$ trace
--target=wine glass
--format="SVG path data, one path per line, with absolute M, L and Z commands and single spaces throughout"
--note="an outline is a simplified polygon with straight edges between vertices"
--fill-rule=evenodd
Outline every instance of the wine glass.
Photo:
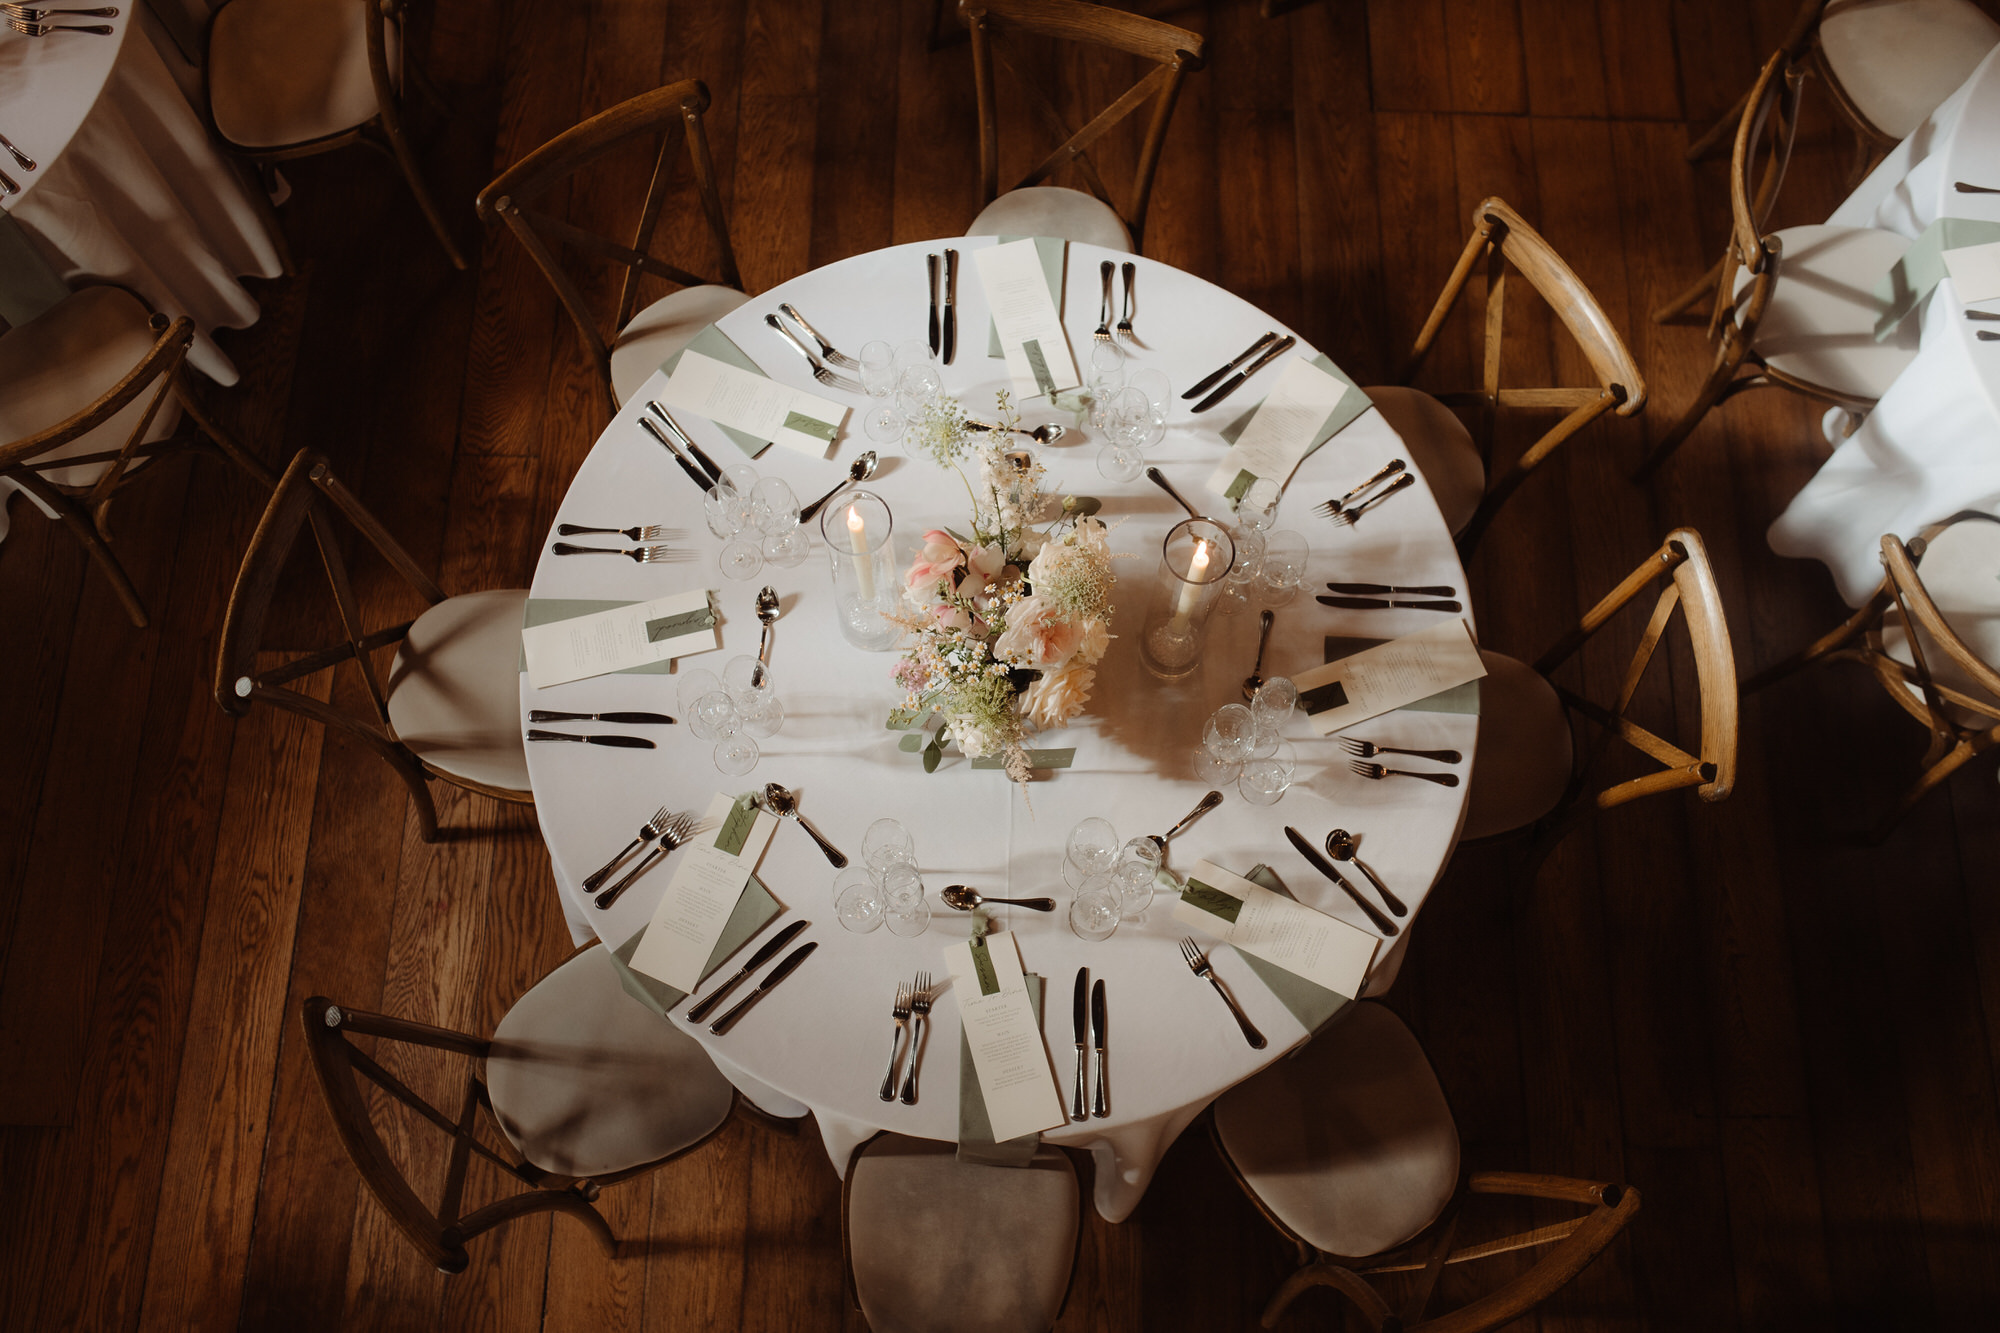
M 1145 393 L 1155 415 L 1163 424 L 1172 402 L 1171 384 L 1166 374 L 1158 369 L 1148 367 L 1128 372 L 1126 386 Z
M 884 876 L 889 869 L 899 864 L 914 866 L 915 862 L 913 838 L 907 829 L 894 818 L 882 818 L 873 822 L 865 832 L 863 844 L 863 861 L 877 876 Z
M 1069 836 L 1066 846 L 1065 882 L 1074 888 L 1091 876 L 1108 872 L 1115 864 L 1120 846 L 1115 830 L 1108 820 L 1098 817 L 1091 817 L 1078 822 Z
M 744 728 L 754 736 L 769 738 L 781 729 L 784 717 L 782 706 L 776 697 L 769 671 L 757 657 L 745 654 L 734 657 L 724 668 L 722 687 L 736 707 Z
M 874 340 L 864 344 L 859 353 L 860 380 L 866 393 L 873 398 L 887 398 L 895 388 L 897 367 L 894 347 L 885 340 Z
M 1236 513 L 1239 522 L 1245 529 L 1262 532 L 1269 529 L 1274 525 L 1277 506 L 1281 497 L 1281 489 L 1278 483 L 1268 478 L 1255 478 L 1238 501 Z
M 786 568 L 796 567 L 803 562 L 810 550 L 810 542 L 801 525 L 800 505 L 791 487 L 780 477 L 765 477 L 758 480 L 751 493 L 752 511 L 763 533 L 761 553 L 768 562 Z
M 1121 919 L 1130 920 L 1142 916 L 1154 897 L 1154 885 L 1160 857 L 1158 846 L 1149 838 L 1139 838 L 1126 842 L 1111 873 L 1119 894 Z
M 1303 535 L 1291 530 L 1278 530 L 1266 533 L 1262 575 L 1266 603 L 1276 606 L 1286 604 L 1293 600 L 1305 573 L 1308 554 L 1308 545 Z
M 1268 679 L 1258 688 L 1251 702 L 1252 713 L 1259 725 L 1275 729 L 1282 729 L 1298 702 L 1298 689 L 1290 677 L 1276 676 Z
M 886 902 L 871 878 L 864 873 L 855 879 L 837 878 L 835 882 L 836 895 L 835 900 L 836 914 L 842 927 L 852 932 L 865 934 L 874 931 L 882 924 L 886 913 Z
M 1125 386 L 1125 352 L 1117 343 L 1099 342 L 1094 344 L 1090 354 L 1088 387 L 1090 396 L 1090 426 L 1101 431 L 1106 428 L 1111 398 Z
M 1292 782 L 1296 764 L 1296 752 L 1291 742 L 1279 738 L 1269 756 L 1252 758 L 1243 764 L 1238 777 L 1238 789 L 1244 799 L 1254 804 L 1267 806 L 1277 803 Z
M 913 864 L 895 863 L 888 866 L 882 877 L 883 893 L 888 909 L 888 922 L 891 932 L 901 936 L 921 935 L 928 927 L 930 912 L 920 874 Z
M 718 689 L 704 696 L 696 704 L 695 717 L 709 730 L 715 742 L 711 758 L 721 772 L 740 776 L 754 768 L 760 756 L 759 748 L 747 729 L 745 717 L 726 689 Z
M 1229 530 L 1236 554 L 1216 604 L 1217 613 L 1228 615 L 1247 608 L 1250 603 L 1251 587 L 1259 581 L 1264 553 L 1264 541 L 1262 533 L 1239 524 Z
M 1098 453 L 1097 464 L 1100 473 L 1112 481 L 1132 481 L 1140 475 L 1144 465 L 1145 449 L 1159 440 L 1164 434 L 1164 421 L 1155 415 L 1152 405 L 1143 390 L 1128 388 L 1119 390 L 1111 399 L 1105 429 L 1108 442 Z
M 848 889 L 859 884 L 865 884 L 872 889 L 879 891 L 879 886 L 874 877 L 864 865 L 850 865 L 834 873 L 831 888 L 831 895 L 837 909 L 841 897 Z
M 677 690 L 678 713 L 692 734 L 702 740 L 714 740 L 714 731 L 701 719 L 698 704 L 705 696 L 722 688 L 722 683 L 715 673 L 704 668 L 690 668 L 680 672 Z
M 752 518 L 751 503 L 748 495 L 739 491 L 726 477 L 706 491 L 703 503 L 704 518 L 711 534 L 726 540 L 734 536 L 750 523 Z
M 1085 879 L 1071 903 L 1068 915 L 1069 925 L 1073 932 L 1086 941 L 1101 941 L 1110 937 L 1116 930 L 1122 913 L 1121 897 L 1116 885 L 1108 874 L 1099 873 Z
M 1244 761 L 1250 758 L 1256 747 L 1257 734 L 1255 718 L 1250 708 L 1241 704 L 1227 704 L 1218 709 L 1205 724 L 1202 745 L 1196 750 L 1194 758 L 1197 775 L 1204 781 L 1220 784 L 1235 780 Z

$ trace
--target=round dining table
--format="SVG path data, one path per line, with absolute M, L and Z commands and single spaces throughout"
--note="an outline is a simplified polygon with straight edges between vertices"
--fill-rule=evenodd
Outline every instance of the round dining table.
M 603 431 L 554 516 L 560 524 L 678 527 L 695 560 L 660 564 L 552 553 L 553 529 L 530 590 L 533 598 L 631 602 L 711 588 L 720 612 L 720 650 L 678 659 L 684 671 L 758 651 L 757 589 L 768 582 L 780 599 L 768 665 L 785 720 L 747 776 L 726 776 L 688 728 L 571 724 L 567 730 L 645 731 L 656 750 L 531 743 L 527 760 L 538 811 L 570 922 L 616 947 L 648 924 L 676 864 L 670 857 L 602 911 L 576 886 L 658 808 L 696 812 L 774 780 L 796 792 L 800 811 L 857 863 L 870 822 L 892 816 L 911 831 L 933 915 L 923 935 L 848 932 L 833 911 L 833 869 L 802 828 L 780 821 L 756 873 L 785 909 L 760 937 L 801 916 L 818 951 L 720 1038 L 672 1013 L 751 1099 L 779 1114 L 813 1112 L 836 1172 L 875 1131 L 957 1140 L 959 1023 L 948 990 L 937 1000 L 923 1052 L 923 1092 L 914 1106 L 879 1100 L 896 985 L 922 971 L 946 980 L 945 947 L 969 938 L 972 918 L 944 907 L 938 890 L 958 882 L 989 896 L 1054 896 L 1057 912 L 994 908 L 995 928 L 1014 933 L 1025 970 L 1047 979 L 1043 1025 L 1064 1105 L 1069 1104 L 1070 980 L 1080 966 L 1107 986 L 1111 1092 L 1109 1117 L 1064 1123 L 1043 1140 L 1093 1151 L 1099 1213 L 1120 1221 L 1135 1207 L 1167 1146 L 1214 1097 L 1305 1042 L 1311 1035 L 1231 948 L 1205 939 L 1215 970 L 1269 1042 L 1252 1050 L 1218 996 L 1184 962 L 1169 894 L 1098 943 L 1070 932 L 1063 869 L 1068 833 L 1085 816 L 1108 818 L 1121 839 L 1165 832 L 1210 789 L 1193 768 L 1206 718 L 1241 695 L 1257 649 L 1258 603 L 1211 619 L 1199 669 L 1176 683 L 1155 679 L 1140 662 L 1139 633 L 1160 576 L 1162 540 L 1184 512 L 1148 481 L 1110 482 L 1096 468 L 1100 439 L 1043 397 L 1021 403 L 1023 424 L 1062 423 L 1069 433 L 1040 451 L 1052 493 L 1098 496 L 1118 560 L 1114 637 L 1085 715 L 1031 744 L 1074 748 L 1074 762 L 1019 786 L 950 752 L 932 774 L 885 723 L 905 697 L 890 675 L 898 655 L 851 647 L 835 626 L 828 552 L 813 523 L 809 558 L 738 582 L 722 575 L 697 488 L 639 422 L 666 379 L 657 373 Z M 1007 363 L 988 355 L 989 317 L 973 254 L 995 238 L 966 237 L 897 246 L 832 263 L 760 294 L 716 326 L 772 378 L 852 409 L 823 459 L 772 446 L 753 461 L 760 476 L 782 476 L 803 502 L 833 487 L 863 450 L 878 448 L 883 463 L 866 486 L 890 506 L 898 552 L 915 552 L 926 529 L 965 525 L 969 492 L 957 472 L 866 439 L 861 422 L 873 399 L 821 385 L 763 319 L 787 301 L 849 355 L 870 341 L 923 338 L 930 307 L 926 255 L 960 250 L 957 356 L 939 372 L 971 417 L 991 419 Z M 1359 837 L 1359 853 L 1409 907 L 1402 931 L 1378 946 L 1363 993 L 1380 993 L 1393 979 L 1418 911 L 1453 850 L 1464 816 L 1468 786 L 1356 775 L 1338 737 L 1318 738 L 1298 711 L 1285 730 L 1299 757 L 1293 785 L 1274 806 L 1251 804 L 1235 789 L 1171 843 L 1168 865 L 1182 872 L 1203 859 L 1240 874 L 1267 864 L 1298 900 L 1374 934 L 1365 915 L 1286 843 L 1286 824 L 1318 843 L 1336 825 Z M 1276 612 L 1262 673 L 1295 675 L 1328 660 L 1329 636 L 1383 640 L 1437 624 L 1434 610 L 1326 608 L 1313 598 L 1330 580 L 1466 587 L 1451 536 L 1422 478 L 1348 527 L 1314 511 L 1403 453 L 1401 441 L 1372 406 L 1305 459 L 1284 491 L 1274 526 L 1305 535 L 1311 549 L 1305 582 Z M 1100 260 L 1136 263 L 1133 367 L 1164 370 L 1175 392 L 1166 435 L 1147 455 L 1195 505 L 1228 519 L 1227 501 L 1204 487 L 1226 450 L 1218 430 L 1254 407 L 1282 373 L 1282 360 L 1201 416 L 1180 393 L 1275 325 L 1252 304 L 1166 263 L 1069 244 L 1063 324 L 1080 365 L 1092 349 Z M 676 712 L 676 675 L 620 672 L 538 689 L 522 674 L 521 710 Z M 1456 773 L 1469 776 L 1478 729 L 1477 712 L 1403 709 L 1353 730 L 1382 744 L 1461 751 Z M 713 422 L 679 412 L 678 421 L 722 467 L 747 460 Z M 748 947 L 697 994 L 741 965 Z

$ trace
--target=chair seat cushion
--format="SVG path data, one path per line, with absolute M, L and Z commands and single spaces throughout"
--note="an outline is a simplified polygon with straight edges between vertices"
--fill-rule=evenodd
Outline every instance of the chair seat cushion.
M 1214 1125 L 1225 1152 L 1259 1201 L 1289 1229 L 1324 1253 L 1356 1258 L 1379 1254 L 1413 1238 L 1438 1217 L 1457 1185 L 1461 1147 L 1448 1104 L 1419 1042 L 1393 1011 L 1375 1002 L 1352 1003 L 1296 1056 L 1280 1060 L 1223 1095 L 1214 1106 Z
M 1462 836 L 1469 839 L 1490 836 L 1528 825 L 1554 810 L 1571 780 L 1574 756 L 1572 736 L 1564 707 L 1551 684 L 1533 668 L 1513 658 L 1482 649 L 1481 658 L 1489 674 L 1481 680 L 1479 735 L 1468 797 L 1468 812 Z
M 698 1042 L 626 995 L 601 944 L 580 952 L 533 986 L 498 1023 L 486 1063 L 486 1077 L 496 1119 L 521 1155 L 538 1167 L 561 1175 L 599 1177 L 660 1160 L 703 1139 L 722 1124 L 732 1110 L 734 1090 Z
M 1409 458 L 1429 486 L 1452 533 L 1459 533 L 1470 521 L 1484 495 L 1486 482 L 1483 462 L 1466 426 L 1450 408 L 1428 393 L 1402 386 L 1377 386 L 1363 390 L 1407 447 Z
M 630 399 L 648 377 L 703 329 L 750 300 L 744 292 L 720 285 L 704 285 L 677 290 L 639 311 L 620 333 L 610 352 L 610 369 L 614 391 L 621 405 Z
M 495 590 L 452 597 L 422 613 L 398 649 L 387 686 L 389 719 L 398 739 L 431 767 L 481 786 L 523 793 L 529 788 L 520 720 L 518 661 L 527 590 Z
M 270 148 L 303 143 L 348 131 L 373 119 L 380 110 L 366 51 L 367 6 L 360 0 L 232 0 L 215 14 L 210 30 L 207 67 L 210 106 L 216 128 L 227 142 L 246 148 Z M 400 45 L 396 24 L 385 25 L 385 55 L 393 78 L 400 66 Z
M 967 229 L 966 236 L 1056 237 L 1127 253 L 1135 251 L 1128 230 L 1116 211 L 1093 195 L 1064 187 L 1030 186 L 1006 192 L 984 208 Z
M 1067 1290 L 1077 1241 L 1079 1190 L 1073 1167 L 1061 1151 L 1045 1145 L 1025 1167 L 993 1167 L 960 1162 L 953 1145 L 886 1134 L 871 1141 L 855 1159 L 848 1176 L 845 1223 L 857 1297 L 873 1333 L 1042 1333 L 1054 1324 Z
M 115 286 L 81 288 L 27 323 L 0 335 L 0 445 L 16 442 L 70 419 L 122 380 L 150 350 L 160 336 L 149 327 L 150 311 L 132 294 Z M 147 388 L 106 422 L 72 442 L 38 456 L 39 461 L 118 450 L 128 441 L 158 384 Z M 44 479 L 64 489 L 88 489 L 111 465 L 108 461 L 70 467 L 34 468 Z M 166 438 L 180 421 L 180 400 L 170 392 L 146 431 L 146 442 Z M 128 471 L 143 465 L 146 459 L 135 459 Z
M 1980 660 L 2000 671 L 2000 522 L 1977 518 L 1957 521 L 1932 538 L 1918 566 L 1924 588 L 1955 633 Z M 2000 703 L 1926 634 L 1923 642 L 1925 663 L 1937 683 L 1975 698 L 1990 700 L 1998 711 Z M 1882 627 L 1883 650 L 1904 665 L 1914 665 L 1906 623 L 1892 606 Z M 2000 713 L 1986 714 L 1962 706 L 1948 705 L 1950 713 L 1962 726 L 1983 728 L 1993 725 Z M 1909 684 L 1911 695 L 1921 698 L 1921 690 Z
M 1917 351 L 1921 320 L 1907 317 L 1886 341 L 1876 343 L 1872 329 L 1883 310 L 1872 289 L 1911 245 L 1910 240 L 1885 230 L 1808 224 L 1773 233 L 1781 245 L 1772 299 L 1753 337 L 1754 350 L 1775 370 L 1848 399 L 1877 400 L 1910 363 Z M 1739 297 L 1752 279 L 1748 269 L 1738 269 L 1734 288 Z
M 1822 19 L 1819 38 L 1826 60 L 1842 89 L 1872 124 L 1894 140 L 1907 137 L 1963 82 L 2000 39 L 2000 25 L 1966 0 L 1831 0 Z

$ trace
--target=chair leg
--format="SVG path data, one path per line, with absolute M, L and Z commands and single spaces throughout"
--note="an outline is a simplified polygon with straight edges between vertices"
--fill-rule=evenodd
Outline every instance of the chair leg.
M 421 176 L 417 162 L 405 136 L 397 126 L 385 117 L 379 121 L 392 153 L 402 170 L 413 196 L 455 268 L 463 272 L 468 266 L 446 225 L 443 217 Z
M 136 628 L 145 629 L 150 622 L 132 581 L 90 517 L 75 503 L 31 472 L 22 471 L 10 474 L 20 487 L 48 508 L 56 511 L 60 520 L 84 547 L 87 554 L 105 575 Z
M 1718 350 L 1717 361 L 1697 396 L 1666 434 L 1651 447 L 1633 473 L 1634 481 L 1643 484 L 1650 480 L 1659 467 L 1679 448 L 1710 410 L 1738 390 L 1735 377 L 1743 362 L 1743 355 L 1726 345 Z
M 1749 95 L 1748 90 L 1685 152 L 1685 159 L 1690 162 L 1697 161 L 1704 157 L 1727 138 L 1733 140 L 1733 134 L 1739 123 Z
M 1955 747 L 1941 759 L 1924 770 L 1910 789 L 1871 831 L 1871 843 L 1878 845 L 1884 842 L 1911 809 L 1953 773 L 1979 755 L 1985 747 L 1979 743 L 1983 737 L 1961 739 Z
M 1666 303 L 1655 309 L 1650 316 L 1654 323 L 1665 324 L 1670 323 L 1680 318 L 1705 298 L 1712 297 L 1719 282 L 1724 261 L 1719 258 L 1714 265 L 1696 282 Z
M 1288 1277 L 1264 1308 L 1260 1321 L 1263 1328 L 1275 1328 L 1291 1303 L 1306 1291 L 1319 1286 L 1332 1287 L 1346 1295 L 1361 1312 L 1370 1329 L 1380 1329 L 1385 1321 L 1393 1316 L 1393 1311 L 1377 1292 L 1352 1271 L 1333 1263 L 1317 1262 L 1300 1269 Z

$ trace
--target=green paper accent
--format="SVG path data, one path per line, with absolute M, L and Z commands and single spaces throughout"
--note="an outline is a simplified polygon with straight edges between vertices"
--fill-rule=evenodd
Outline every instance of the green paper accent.
M 1468 714 L 1477 715 L 1480 711 L 1480 679 L 1475 679 L 1411 703 L 1398 710 Z M 1324 642 L 1324 660 L 1330 662 L 1387 641 L 1383 639 L 1343 636 L 1326 636 Z
M 901 751 L 907 753 L 915 753 L 925 748 L 925 737 L 921 732 L 911 731 L 899 737 L 898 745 Z
M 1372 406 L 1372 402 L 1353 380 L 1323 354 L 1314 356 L 1310 363 L 1351 387 L 1351 391 L 1344 394 L 1332 413 L 1315 433 L 1313 441 L 1301 457 L 1308 457 Z M 1262 399 L 1220 431 L 1220 438 L 1227 444 L 1233 445 L 1241 435 L 1262 403 Z M 1289 479 L 1273 478 L 1282 485 Z
M 1233 502 L 1239 501 L 1257 479 L 1255 475 L 1247 470 L 1240 470 L 1224 492 L 1224 498 Z
M 31 242 L 22 227 L 8 213 L 0 212 L 0 318 L 17 329 L 70 296 L 70 289 Z M 174 7 L 166 6 L 170 14 Z
M 752 794 L 747 793 L 738 797 L 723 822 L 714 843 L 717 848 L 732 855 L 739 855 L 755 824 L 759 809 Z
M 784 909 L 753 873 L 748 880 L 702 972 L 704 981 Z M 687 997 L 687 993 L 631 968 L 630 963 L 648 927 L 642 927 L 623 945 L 608 955 L 626 992 L 663 1018 Z
M 759 376 L 768 378 L 765 372 L 716 326 L 711 324 L 700 331 L 685 347 L 668 358 L 660 367 L 670 379 L 684 352 L 691 350 Z M 749 457 L 754 458 L 770 446 L 769 442 L 731 427 L 716 423 L 719 429 Z
M 1045 357 L 1038 340 L 1029 338 L 1023 345 L 1024 354 L 1028 359 L 1033 377 L 1042 396 L 1052 399 L 1057 391 Z
M 970 944 L 972 961 L 982 996 L 998 994 L 999 988 L 996 971 L 985 938 L 974 938 Z
M 809 436 L 832 442 L 837 434 L 836 425 L 793 411 L 788 413 L 783 427 Z
M 1935 220 L 1876 284 L 1871 294 L 1885 307 L 1874 326 L 1874 340 L 1885 341 L 1947 275 L 1943 252 L 2000 240 L 2000 223 L 1944 216 Z
M 1302 1025 L 1310 1032 L 1316 1033 L 1352 999 L 1238 949 L 1237 954 Z M 1295 897 L 1270 868 L 1261 864 L 1253 868 L 1243 877 L 1273 892 L 1289 897 Z
M 558 598 L 531 598 L 525 603 L 524 628 L 540 626 L 635 604 L 632 600 L 566 599 Z M 671 674 L 674 664 L 670 660 L 643 664 L 606 674 Z M 523 648 L 517 662 L 517 672 L 526 672 L 525 652 Z
M 717 618 L 711 606 L 700 609 L 647 621 L 645 625 L 648 643 L 656 643 L 681 636 L 694 630 L 713 627 L 717 622 Z
M 1310 716 L 1343 706 L 1349 701 L 1341 681 L 1332 681 L 1299 693 L 1298 700 L 1300 707 Z
M 1034 237 L 1034 242 L 1050 293 L 1060 318 L 1065 302 L 1067 241 L 1058 237 Z M 996 359 L 1003 358 L 1004 354 L 995 323 L 989 317 L 989 343 L 988 356 Z M 1000 236 L 997 242 L 1003 244 L 1030 238 L 1015 236 Z
M 1227 922 L 1234 923 L 1238 918 L 1243 904 L 1241 899 L 1190 877 L 1181 895 L 1182 900 Z
M 1041 1134 L 1034 1133 L 1001 1143 L 994 1143 L 990 1121 L 967 1040 L 962 1027 L 959 1054 L 959 1103 L 958 1160 L 972 1164 L 1001 1167 L 1026 1167 L 1040 1148 Z M 1044 978 L 1030 971 L 1024 978 L 1038 1029 L 1043 1021 Z
M 1060 769 L 1072 766 L 1076 750 L 1072 748 L 1057 749 L 1029 749 L 1027 753 L 1030 769 Z M 970 766 L 974 769 L 1005 769 L 1004 756 L 985 756 L 971 760 Z

